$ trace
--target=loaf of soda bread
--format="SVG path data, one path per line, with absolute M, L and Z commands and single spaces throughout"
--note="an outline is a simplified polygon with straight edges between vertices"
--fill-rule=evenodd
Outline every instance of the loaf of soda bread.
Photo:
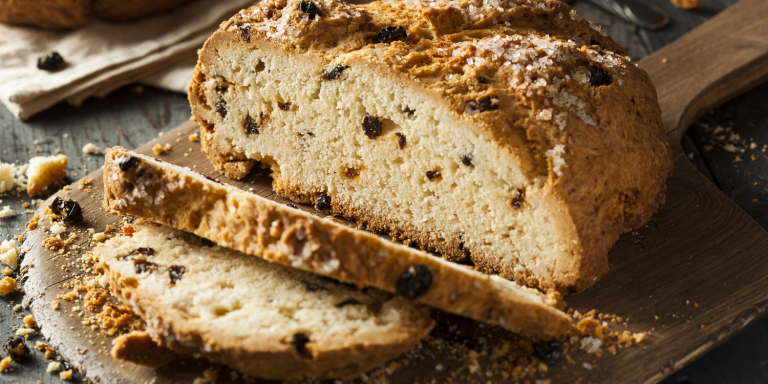
M 252 376 L 273 379 L 332 378 L 356 376 L 404 353 L 430 332 L 433 325 L 428 308 L 374 289 L 361 290 L 324 278 L 266 261 L 208 243 L 194 235 L 149 222 L 137 222 L 130 236 L 117 236 L 95 249 L 112 291 L 144 319 L 151 338 L 160 345 L 179 353 L 198 353 Z M 156 348 L 145 348 L 163 362 L 173 359 L 155 352 Z M 154 362 L 139 360 L 144 365 Z
M 202 126 L 203 150 L 218 169 L 231 178 L 242 178 L 257 161 L 271 167 L 275 192 L 302 203 L 322 202 L 330 211 L 453 260 L 471 261 L 478 269 L 542 289 L 573 293 L 589 286 L 608 271 L 608 252 L 621 233 L 644 224 L 665 201 L 665 184 L 673 169 L 671 150 L 662 123 L 655 90 L 649 78 L 597 24 L 582 19 L 572 8 L 556 0 L 385 0 L 358 6 L 341 1 L 265 0 L 224 22 L 203 47 L 189 94 L 194 119 Z
M 571 318 L 557 308 L 560 304 L 557 295 L 547 295 L 496 276 L 490 276 L 417 250 L 341 224 L 332 219 L 318 217 L 221 183 L 193 171 L 132 152 L 120 147 L 113 147 L 106 152 L 104 170 L 105 204 L 107 208 L 153 221 L 203 237 L 223 247 L 228 247 L 253 256 L 363 287 L 373 287 L 403 296 L 446 311 L 501 326 L 513 331 L 545 336 L 559 336 L 571 329 Z

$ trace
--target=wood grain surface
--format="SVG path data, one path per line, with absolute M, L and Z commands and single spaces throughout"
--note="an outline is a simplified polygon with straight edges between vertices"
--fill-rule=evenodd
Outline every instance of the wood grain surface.
M 102 146 L 119 144 L 131 148 L 184 121 L 188 116 L 188 106 L 183 96 L 148 89 L 140 94 L 125 88 L 102 100 L 91 100 L 77 110 L 62 104 L 28 122 L 17 122 L 4 107 L 0 107 L 0 142 L 6 143 L 0 160 L 24 162 L 35 154 L 37 148 L 44 155 L 59 149 L 70 157 L 70 174 L 75 181 L 89 170 L 97 168 L 104 159 L 98 156 L 80 156 L 80 148 L 89 141 Z M 711 129 L 718 125 L 733 127 L 733 131 L 762 144 L 768 141 L 768 84 L 740 97 L 701 119 L 682 140 L 685 153 L 706 176 L 764 226 L 768 226 L 768 215 L 765 158 L 734 164 L 736 154 L 723 149 L 723 141 L 716 138 Z M 768 322 L 764 321 L 681 371 L 664 383 L 740 383 L 765 382 L 768 338 Z M 671 13 L 673 23 L 669 28 L 656 32 L 638 30 L 583 2 L 577 2 L 575 8 L 585 17 L 598 22 L 637 59 L 664 45 L 731 4 L 729 0 L 702 0 L 703 8 L 699 13 L 674 9 L 666 0 L 647 0 Z M 0 377 L 4 381 L 23 383 L 39 380 L 46 383 L 61 382 L 58 377 L 44 372 L 46 362 L 42 355 L 33 353 L 32 359 L 14 373 Z M 19 315 L 9 308 L 20 300 L 19 295 L 3 298 L 0 310 L 0 329 L 4 335 L 12 334 L 14 326 L 20 323 Z M 20 233 L 25 222 L 31 215 L 19 214 L 9 220 L 0 220 L 0 233 L 6 237 Z M 10 199 L 17 213 L 24 211 L 17 204 L 29 198 Z M 737 318 L 735 329 L 726 334 L 725 339 L 743 327 Z M 676 313 L 659 313 L 660 322 Z M 595 366 L 599 369 L 608 362 L 600 359 Z M 633 284 L 647 284 L 641 276 Z M 760 156 L 759 149 L 746 152 Z M 647 239 L 636 238 L 642 243 L 647 248 Z M 161 142 L 174 142 L 167 135 Z M 704 286 L 714 284 L 702 278 Z M 673 362 L 677 369 L 684 362 Z M 681 340 L 668 341 L 679 344 Z

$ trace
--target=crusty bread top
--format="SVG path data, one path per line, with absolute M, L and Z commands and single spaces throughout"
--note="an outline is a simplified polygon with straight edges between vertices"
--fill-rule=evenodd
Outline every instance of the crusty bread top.
M 215 55 L 215 50 L 270 45 L 320 60 L 331 70 L 337 65 L 365 66 L 417 88 L 438 103 L 446 103 L 456 119 L 498 144 L 512 164 L 521 168 L 529 184 L 554 195 L 562 204 L 548 208 L 569 220 L 562 220 L 562 232 L 572 233 L 573 252 L 578 258 L 585 276 L 600 276 L 607 271 L 607 254 L 620 233 L 644 224 L 664 202 L 665 183 L 673 168 L 671 150 L 662 123 L 655 90 L 647 74 L 630 61 L 626 54 L 597 24 L 582 19 L 572 8 L 558 1 L 461 0 L 449 1 L 379 1 L 359 6 L 336 0 L 311 2 L 318 11 L 308 14 L 297 0 L 267 0 L 232 17 L 205 45 L 194 84 L 206 76 L 204 55 Z M 581 290 L 593 283 L 592 279 L 578 281 L 567 289 Z M 236 36 L 243 45 L 239 47 L 218 35 Z M 206 127 L 215 122 L 198 121 Z
M 208 243 L 196 236 L 139 219 L 129 235 L 112 238 L 94 250 L 114 291 L 146 321 L 148 330 L 155 341 L 180 353 L 202 353 L 249 374 L 267 378 L 342 377 L 359 374 L 403 353 L 428 333 L 433 325 L 428 308 L 375 289 L 359 290 L 354 287 L 259 259 Z

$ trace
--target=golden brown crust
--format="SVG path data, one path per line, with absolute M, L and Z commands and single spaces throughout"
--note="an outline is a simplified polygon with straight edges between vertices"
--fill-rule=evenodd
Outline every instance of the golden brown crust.
M 646 73 L 623 56 L 627 53 L 595 24 L 582 19 L 568 6 L 558 1 L 527 1 L 523 2 L 466 0 L 451 3 L 418 1 L 380 1 L 358 6 L 336 1 L 320 4 L 320 17 L 313 21 L 298 9 L 297 1 L 268 0 L 239 13 L 222 26 L 205 44 L 189 94 L 193 114 L 212 138 L 203 141 L 203 149 L 220 172 L 237 179 L 243 172 L 232 172 L 226 164 L 244 159 L 242 155 L 217 147 L 213 123 L 207 120 L 202 84 L 208 63 L 213 63 L 219 49 L 235 49 L 271 45 L 327 64 L 336 63 L 363 65 L 385 76 L 396 77 L 447 105 L 470 129 L 487 137 L 519 162 L 534 184 L 545 190 L 538 203 L 549 208 L 568 247 L 559 261 L 570 269 L 558 276 L 523 275 L 475 251 L 471 259 L 480 269 L 544 289 L 572 293 L 585 289 L 608 271 L 607 254 L 621 232 L 644 225 L 664 202 L 665 182 L 672 172 L 672 155 L 662 123 L 654 87 Z M 383 216 L 339 207 L 338 213 L 362 221 L 371 228 L 413 241 L 423 248 L 437 250 L 452 260 L 465 258 L 456 238 L 439 241 Z M 295 180 L 281 180 L 275 175 L 277 192 L 304 202 L 320 191 L 299 189 Z M 377 32 L 388 26 L 403 26 L 408 36 L 387 44 L 376 44 Z M 479 112 L 473 106 L 479 99 L 496 97 L 498 109 Z M 600 70 L 609 77 L 603 82 L 589 80 Z M 516 51 L 525 53 L 523 58 L 505 55 Z M 533 48 L 531 69 L 525 56 Z M 477 84 L 480 75 L 490 80 L 487 84 Z
M 178 355 L 170 349 L 160 346 L 151 338 L 149 332 L 143 331 L 135 331 L 133 332 L 119 336 L 113 341 L 113 346 L 110 352 L 113 358 L 126 361 L 151 368 L 157 368 L 165 365 L 176 359 Z
M 489 276 L 363 232 L 319 218 L 248 193 L 207 180 L 203 176 L 133 153 L 119 146 L 107 151 L 104 169 L 105 205 L 109 208 L 151 220 L 204 237 L 220 245 L 275 262 L 363 286 L 371 286 L 396 294 L 398 279 L 414 265 L 424 265 L 429 269 L 432 280 L 430 287 L 418 300 L 434 307 L 482 321 L 501 325 L 513 331 L 554 336 L 562 334 L 571 327 L 570 317 L 555 308 L 559 303 L 555 297 L 546 297 L 540 293 L 493 276 Z M 119 162 L 136 157 L 135 166 L 121 170 Z

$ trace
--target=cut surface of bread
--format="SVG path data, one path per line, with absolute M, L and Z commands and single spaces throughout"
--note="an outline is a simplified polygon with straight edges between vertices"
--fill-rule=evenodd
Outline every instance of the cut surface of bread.
M 453 313 L 502 326 L 510 330 L 536 335 L 559 336 L 571 328 L 571 318 L 557 308 L 560 303 L 555 295 L 547 295 L 496 276 L 491 276 L 379 237 L 275 202 L 207 178 L 195 172 L 117 147 L 107 150 L 104 168 L 105 205 L 110 209 L 140 217 L 193 233 L 224 247 L 229 247 L 250 255 L 361 286 L 375 287 Z
M 294 379 L 320 377 L 350 377 L 358 375 L 402 354 L 429 333 L 433 325 L 428 308 L 390 294 L 373 289 L 362 291 L 350 286 L 266 261 L 208 243 L 194 235 L 145 221 L 134 224 L 132 235 L 113 238 L 95 250 L 113 291 L 145 320 L 148 333 L 158 344 L 180 353 L 198 353 L 252 376 L 275 379 Z M 141 343 L 147 339 L 134 338 Z
M 671 150 L 662 124 L 654 87 L 646 73 L 628 60 L 624 51 L 596 24 L 584 20 L 560 1 L 461 0 L 457 1 L 379 1 L 359 6 L 340 1 L 266 0 L 234 16 L 209 38 L 201 52 L 189 96 L 195 120 L 201 125 L 203 149 L 217 169 L 231 178 L 242 178 L 257 161 L 271 166 L 275 192 L 303 203 L 323 202 L 334 212 L 453 260 L 470 259 L 480 270 L 543 289 L 574 293 L 591 285 L 608 271 L 608 252 L 621 232 L 643 225 L 664 202 L 665 183 L 672 170 Z

